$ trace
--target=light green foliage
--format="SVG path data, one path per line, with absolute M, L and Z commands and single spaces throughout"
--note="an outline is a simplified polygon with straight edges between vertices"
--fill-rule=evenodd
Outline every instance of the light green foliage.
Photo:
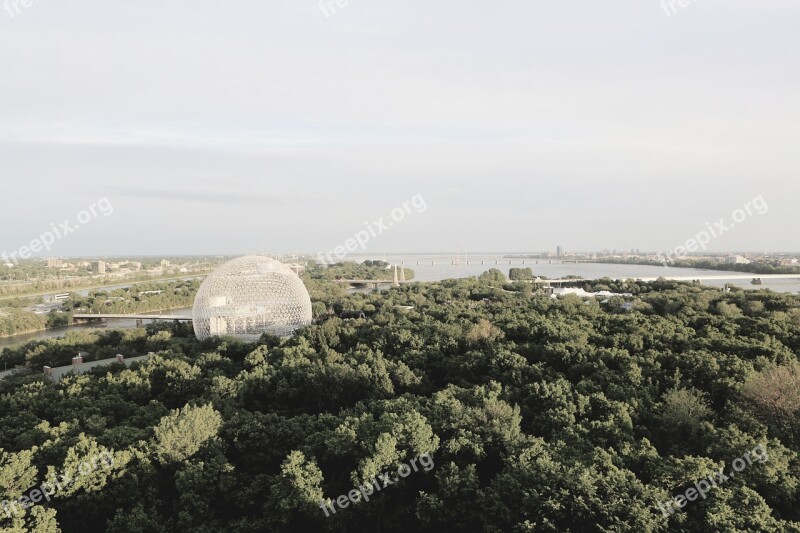
M 672 429 L 684 427 L 697 427 L 703 421 L 711 417 L 713 413 L 709 407 L 701 392 L 696 389 L 676 389 L 669 390 L 664 396 L 664 404 L 661 416 L 663 421 L 668 427 Z
M 222 423 L 222 416 L 210 405 L 195 407 L 187 405 L 181 409 L 173 411 L 169 416 L 163 418 L 155 429 L 154 455 L 162 463 L 185 461 L 193 456 L 208 441 L 216 436 Z
M 29 450 L 25 450 L 18 453 L 10 453 L 3 451 L 0 457 L 0 499 L 16 499 L 35 482 L 37 472 L 36 468 L 32 466 L 32 459 L 36 449 Z
M 286 511 L 297 509 L 305 509 L 310 510 L 317 507 L 319 503 L 323 498 L 323 493 L 321 487 L 323 476 L 321 471 L 313 460 L 308 460 L 301 451 L 292 451 L 280 466 L 280 482 L 273 491 L 273 496 L 275 496 L 279 507 Z

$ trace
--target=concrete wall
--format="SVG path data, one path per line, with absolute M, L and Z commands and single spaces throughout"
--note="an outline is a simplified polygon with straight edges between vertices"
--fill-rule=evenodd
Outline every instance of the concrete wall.
M 74 365 L 52 368 L 46 373 L 51 380 L 55 383 L 60 382 L 65 375 L 71 372 L 78 374 L 82 374 L 94 368 L 98 367 L 107 366 L 119 362 L 118 358 L 107 359 Z M 122 362 L 128 367 L 134 362 L 139 362 L 147 360 L 151 354 L 148 355 L 126 358 Z

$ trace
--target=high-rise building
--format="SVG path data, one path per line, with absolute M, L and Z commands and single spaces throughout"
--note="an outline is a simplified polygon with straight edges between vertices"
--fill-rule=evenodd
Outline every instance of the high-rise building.
M 63 264 L 63 260 L 62 259 L 52 258 L 48 258 L 47 261 L 47 267 L 50 268 L 62 268 Z
M 97 260 L 99 261 L 92 262 L 92 270 L 97 274 L 105 274 L 106 272 L 106 263 L 103 261 Z
M 560 246 L 558 246 L 556 252 L 556 257 L 560 258 L 563 257 L 563 248 Z

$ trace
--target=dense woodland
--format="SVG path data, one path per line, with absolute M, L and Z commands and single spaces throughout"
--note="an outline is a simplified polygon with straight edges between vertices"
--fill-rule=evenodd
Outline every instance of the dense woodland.
M 159 324 L 136 330 L 81 332 L 4 351 L 0 364 L 29 363 L 31 371 L 0 380 L 0 499 L 15 500 L 56 472 L 74 472 L 80 462 L 104 450 L 114 454 L 114 468 L 96 471 L 12 519 L 0 510 L 1 531 L 221 532 L 480 531 L 497 532 L 800 531 L 800 297 L 763 291 L 722 291 L 686 284 L 601 281 L 580 286 L 634 295 L 603 300 L 553 299 L 494 275 L 354 294 L 324 290 L 309 272 L 317 321 L 290 339 L 265 338 L 251 345 L 224 338 L 198 342 L 186 326 Z M 760 444 L 768 449 L 769 461 L 752 465 L 701 499 L 666 518 L 657 505 Z M 319 504 L 428 452 L 436 467 L 418 472 L 327 518 Z M 77 351 L 89 351 L 89 359 L 153 353 L 150 359 L 127 370 L 119 363 L 52 384 L 38 372 L 42 365 L 65 365 Z M 343 311 L 362 312 L 366 318 L 342 319 Z

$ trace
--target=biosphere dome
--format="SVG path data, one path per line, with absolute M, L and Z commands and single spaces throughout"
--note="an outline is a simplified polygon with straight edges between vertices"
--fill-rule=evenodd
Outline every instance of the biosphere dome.
M 214 336 L 230 336 L 248 341 L 258 340 L 264 332 L 279 336 L 290 336 L 297 328 L 310 324 L 312 320 L 311 300 L 304 283 L 288 266 L 272 259 L 260 256 L 245 256 L 226 263 L 219 267 L 204 280 L 195 299 L 193 309 L 193 325 L 196 336 L 201 340 Z

